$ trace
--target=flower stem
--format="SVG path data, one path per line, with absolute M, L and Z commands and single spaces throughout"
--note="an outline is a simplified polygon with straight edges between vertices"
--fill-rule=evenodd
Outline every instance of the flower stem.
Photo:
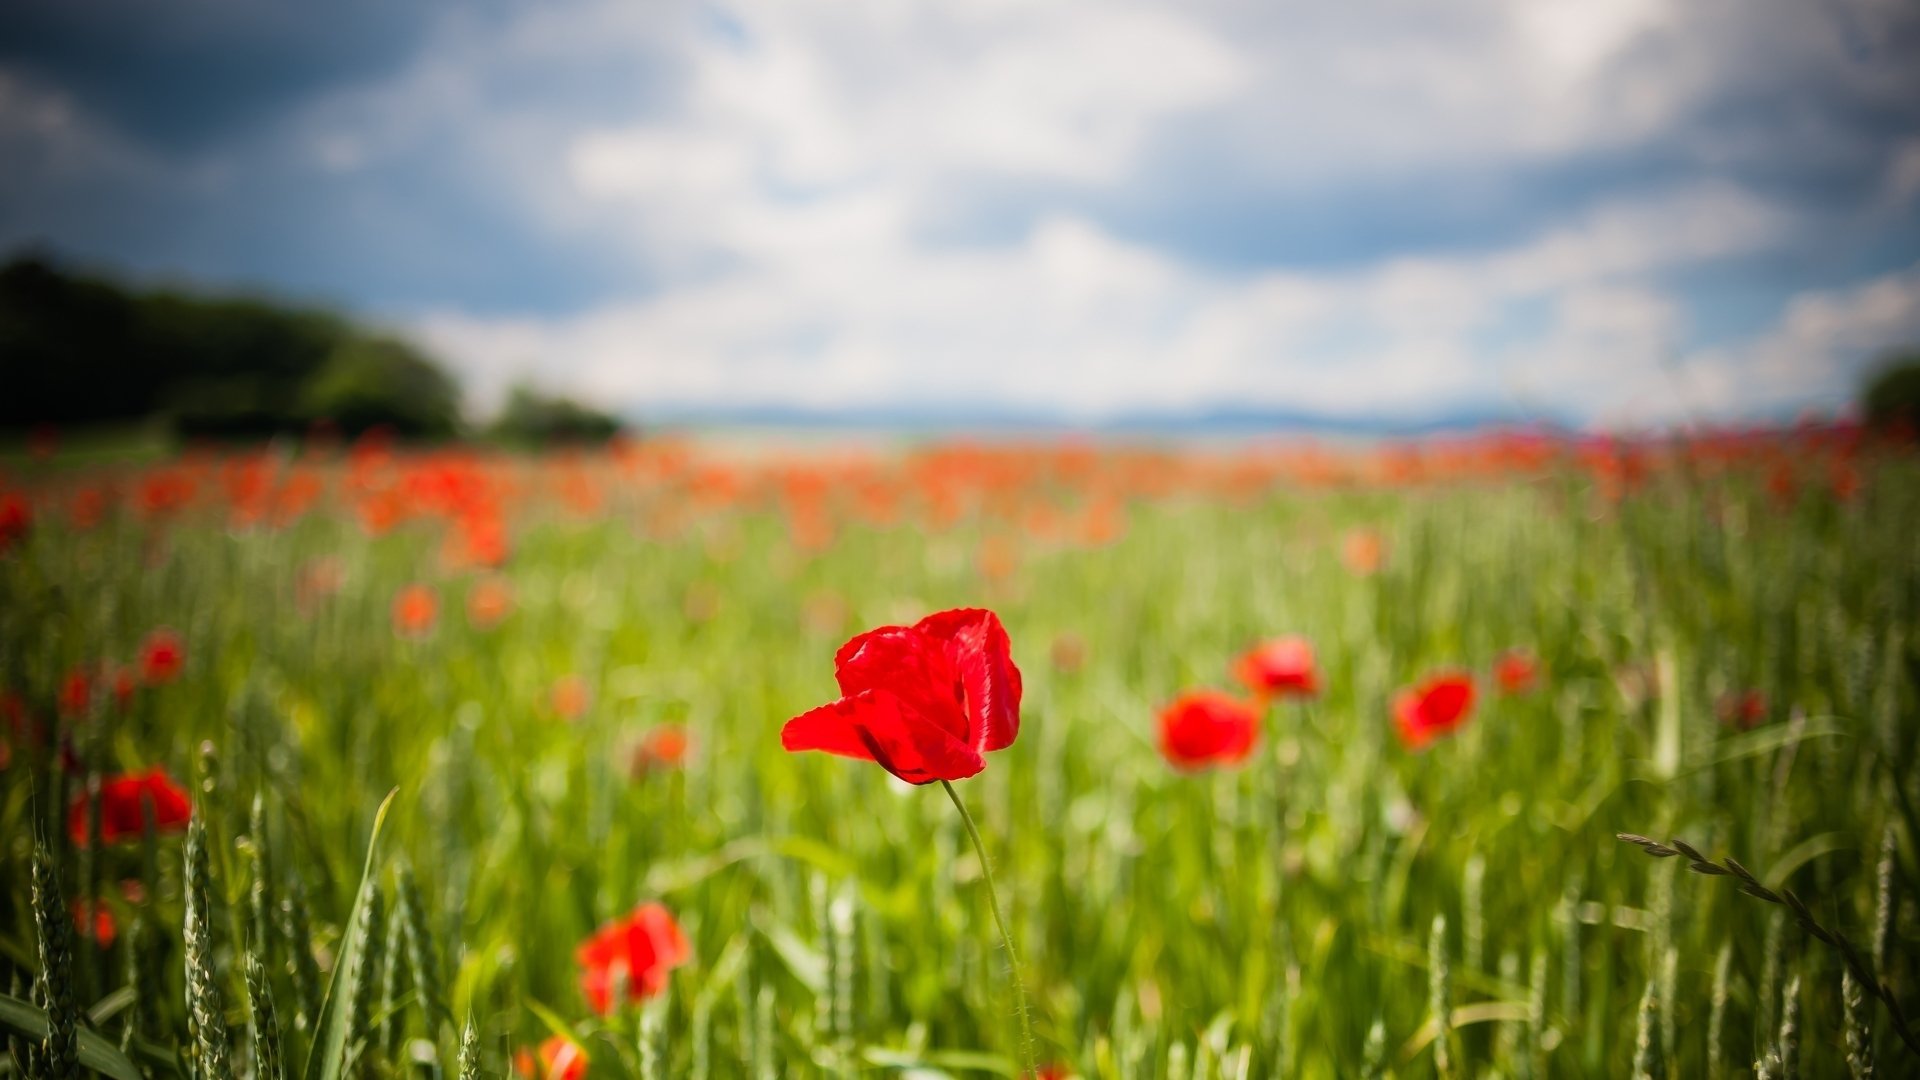
M 950 782 L 942 779 L 942 784 L 961 817 L 979 860 L 992 914 L 1008 955 L 1016 1008 L 1021 1030 L 1021 1052 L 1024 1078 L 1037 1075 L 1034 1054 L 1034 1043 L 1024 982 L 1020 960 L 999 902 L 988 858 L 979 832 L 971 815 Z

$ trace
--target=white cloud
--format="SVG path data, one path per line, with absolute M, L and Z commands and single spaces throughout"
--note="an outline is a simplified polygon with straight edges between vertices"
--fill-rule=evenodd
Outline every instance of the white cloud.
M 1909 345 L 1920 340 L 1920 261 L 1911 266 L 1845 288 L 1808 292 L 1795 297 L 1772 326 L 1762 333 L 1738 343 L 1699 350 L 1685 358 L 1679 367 L 1693 383 L 1690 399 L 1681 403 L 1695 415 L 1747 414 L 1807 407 L 1831 410 L 1846 406 L 1862 375 L 1890 345 Z
M 742 268 L 573 318 L 499 321 L 441 312 L 418 326 L 428 344 L 498 383 L 511 372 L 569 373 L 576 388 L 632 407 L 869 406 L 911 401 L 1036 408 L 1093 418 L 1124 412 L 1254 405 L 1354 414 L 1406 414 L 1514 400 L 1595 417 L 1669 395 L 1666 365 L 1684 323 L 1672 301 L 1637 283 L 1648 273 L 1766 246 L 1785 225 L 1780 212 L 1732 189 L 1688 188 L 1655 200 L 1609 207 L 1512 249 L 1468 257 L 1399 259 L 1347 274 L 1269 273 L 1229 278 L 1116 239 L 1081 219 L 1043 221 L 1016 245 L 924 250 L 885 226 L 846 225 L 851 243 L 835 247 L 832 227 Z M 1511 334 L 1518 311 L 1541 303 L 1553 309 L 1549 329 L 1493 350 L 1487 337 Z

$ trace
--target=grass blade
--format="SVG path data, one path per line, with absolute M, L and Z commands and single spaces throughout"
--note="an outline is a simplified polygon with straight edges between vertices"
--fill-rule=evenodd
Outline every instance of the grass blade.
M 314 1037 L 303 1072 L 304 1080 L 340 1080 L 347 1060 L 350 1035 L 348 1010 L 344 1000 L 361 976 L 368 945 L 359 931 L 367 923 L 361 914 L 370 905 L 379 880 L 377 869 L 384 822 L 398 790 L 389 793 L 378 810 L 370 836 L 363 872 L 346 924 L 348 930 L 340 944 L 336 963 L 314 1027 Z

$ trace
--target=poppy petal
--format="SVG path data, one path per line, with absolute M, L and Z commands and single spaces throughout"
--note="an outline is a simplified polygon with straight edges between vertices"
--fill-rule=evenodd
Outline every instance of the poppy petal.
M 1017 737 L 1022 686 L 1020 672 L 1011 657 L 1009 636 L 995 613 L 984 609 L 958 609 L 929 615 L 914 626 L 920 633 L 944 643 L 949 657 L 964 686 L 970 745 L 983 752 L 1000 750 L 1012 744 Z
M 961 743 L 969 743 L 969 724 L 965 708 L 967 689 L 945 643 L 912 627 L 883 627 L 858 635 L 836 653 L 836 677 L 843 695 L 850 696 L 868 690 L 888 691 L 926 719 L 934 722 Z
M 864 690 L 796 716 L 782 728 L 782 746 L 789 751 L 818 750 L 850 758 L 875 762 L 897 777 L 912 784 L 962 779 L 982 771 L 985 763 L 981 755 L 939 725 L 923 717 L 895 695 L 885 690 Z

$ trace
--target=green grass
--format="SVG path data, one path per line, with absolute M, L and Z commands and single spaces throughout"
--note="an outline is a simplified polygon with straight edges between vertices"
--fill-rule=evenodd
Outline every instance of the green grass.
M 1805 898 L 1825 924 L 1870 941 L 1881 836 L 1896 830 L 1898 892 L 1913 896 L 1915 616 L 1920 600 L 1920 469 L 1889 458 L 1851 505 L 1812 495 L 1785 511 L 1744 474 L 1693 483 L 1671 474 L 1617 505 L 1597 498 L 1582 474 L 1396 491 L 1277 491 L 1246 504 L 1187 495 L 1133 504 L 1123 538 L 1100 548 L 1026 542 L 1009 577 L 981 576 L 980 539 L 1007 527 L 970 518 L 947 532 L 843 522 L 830 549 L 797 551 L 779 514 L 753 506 L 710 511 L 673 533 L 646 527 L 649 492 L 622 494 L 585 521 L 533 499 L 515 515 L 514 612 L 493 630 L 469 627 L 461 603 L 477 576 L 441 567 L 438 526 L 415 522 L 376 540 L 324 510 L 279 531 L 233 531 L 207 511 L 158 527 L 124 513 L 76 534 L 52 512 L 0 565 L 0 683 L 48 716 L 59 679 L 77 665 L 130 660 L 153 626 L 174 626 L 188 643 L 186 673 L 73 730 L 78 750 L 109 772 L 161 763 L 183 781 L 202 772 L 222 984 L 237 1045 L 244 1042 L 250 805 L 262 792 L 275 896 L 304 881 L 324 977 L 340 948 L 377 808 L 397 788 L 382 847 L 412 866 L 444 978 L 445 1024 L 401 1017 L 453 1069 L 460 1025 L 473 1016 L 486 1072 L 563 1026 L 583 1043 L 595 1080 L 642 1075 L 641 1010 L 594 1018 L 580 991 L 573 948 L 600 924 L 654 898 L 673 910 L 694 947 L 652 1020 L 663 1075 L 750 1076 L 757 1061 L 783 1076 L 1013 1073 L 1018 1036 L 1005 966 L 967 836 L 938 786 L 910 789 L 864 763 L 780 751 L 781 723 L 834 695 L 832 652 L 851 633 L 954 606 L 992 606 L 1004 619 L 1026 681 L 1020 740 L 958 789 L 978 821 L 1025 968 L 1041 1055 L 1087 1076 L 1268 1076 L 1355 1077 L 1374 1051 L 1396 1076 L 1434 1075 L 1429 933 L 1444 916 L 1452 1076 L 1623 1077 L 1634 1066 L 1642 1002 L 1671 950 L 1664 1075 L 1707 1076 L 1715 959 L 1731 948 L 1720 1076 L 1745 1075 L 1778 1034 L 1781 987 L 1801 978 L 1801 1076 L 1844 1077 L 1840 955 L 1786 924 L 1768 959 L 1770 906 L 1612 839 L 1617 831 L 1681 837 Z M 1316 702 L 1272 708 L 1259 748 L 1242 768 L 1192 775 L 1173 772 L 1155 751 L 1155 710 L 1185 688 L 1230 685 L 1230 661 L 1263 635 L 1303 633 L 1317 645 L 1326 690 Z M 99 880 L 149 879 L 150 906 L 107 892 L 123 933 L 110 957 L 80 949 L 81 1005 L 112 999 L 137 906 L 154 925 L 149 1075 L 184 1036 L 180 838 L 167 836 L 151 869 L 140 843 L 105 851 Z M 19 748 L 0 780 L 0 955 L 27 975 L 37 969 L 27 883 L 34 800 L 49 801 L 49 775 Z M 1387 705 L 1396 689 L 1443 665 L 1482 673 L 1480 706 L 1460 734 L 1414 754 L 1395 741 Z M 630 776 L 627 755 L 645 730 L 683 723 L 694 743 L 684 768 Z M 397 589 L 419 580 L 439 590 L 440 621 L 426 640 L 397 639 L 387 613 Z M 286 942 L 267 943 L 290 1075 L 307 1060 Z M 1500 697 L 1483 677 L 1498 651 L 1519 645 L 1539 653 L 1545 677 L 1532 695 Z M 1389 554 L 1380 574 L 1357 577 L 1339 562 L 1340 537 L 1355 525 L 1379 529 Z M 1719 694 L 1750 687 L 1769 695 L 1768 722 L 1742 734 L 1715 719 Z M 1913 1003 L 1911 901 L 1897 909 L 1889 982 Z M 324 556 L 344 570 L 342 591 L 316 606 L 296 595 L 300 568 Z M 593 701 L 576 721 L 553 715 L 549 689 L 567 674 L 585 678 Z M 1920 1067 L 1871 1008 L 1883 1076 Z M 1065 637 L 1085 646 L 1077 669 L 1050 660 Z M 394 912 L 391 857 L 374 871 Z

